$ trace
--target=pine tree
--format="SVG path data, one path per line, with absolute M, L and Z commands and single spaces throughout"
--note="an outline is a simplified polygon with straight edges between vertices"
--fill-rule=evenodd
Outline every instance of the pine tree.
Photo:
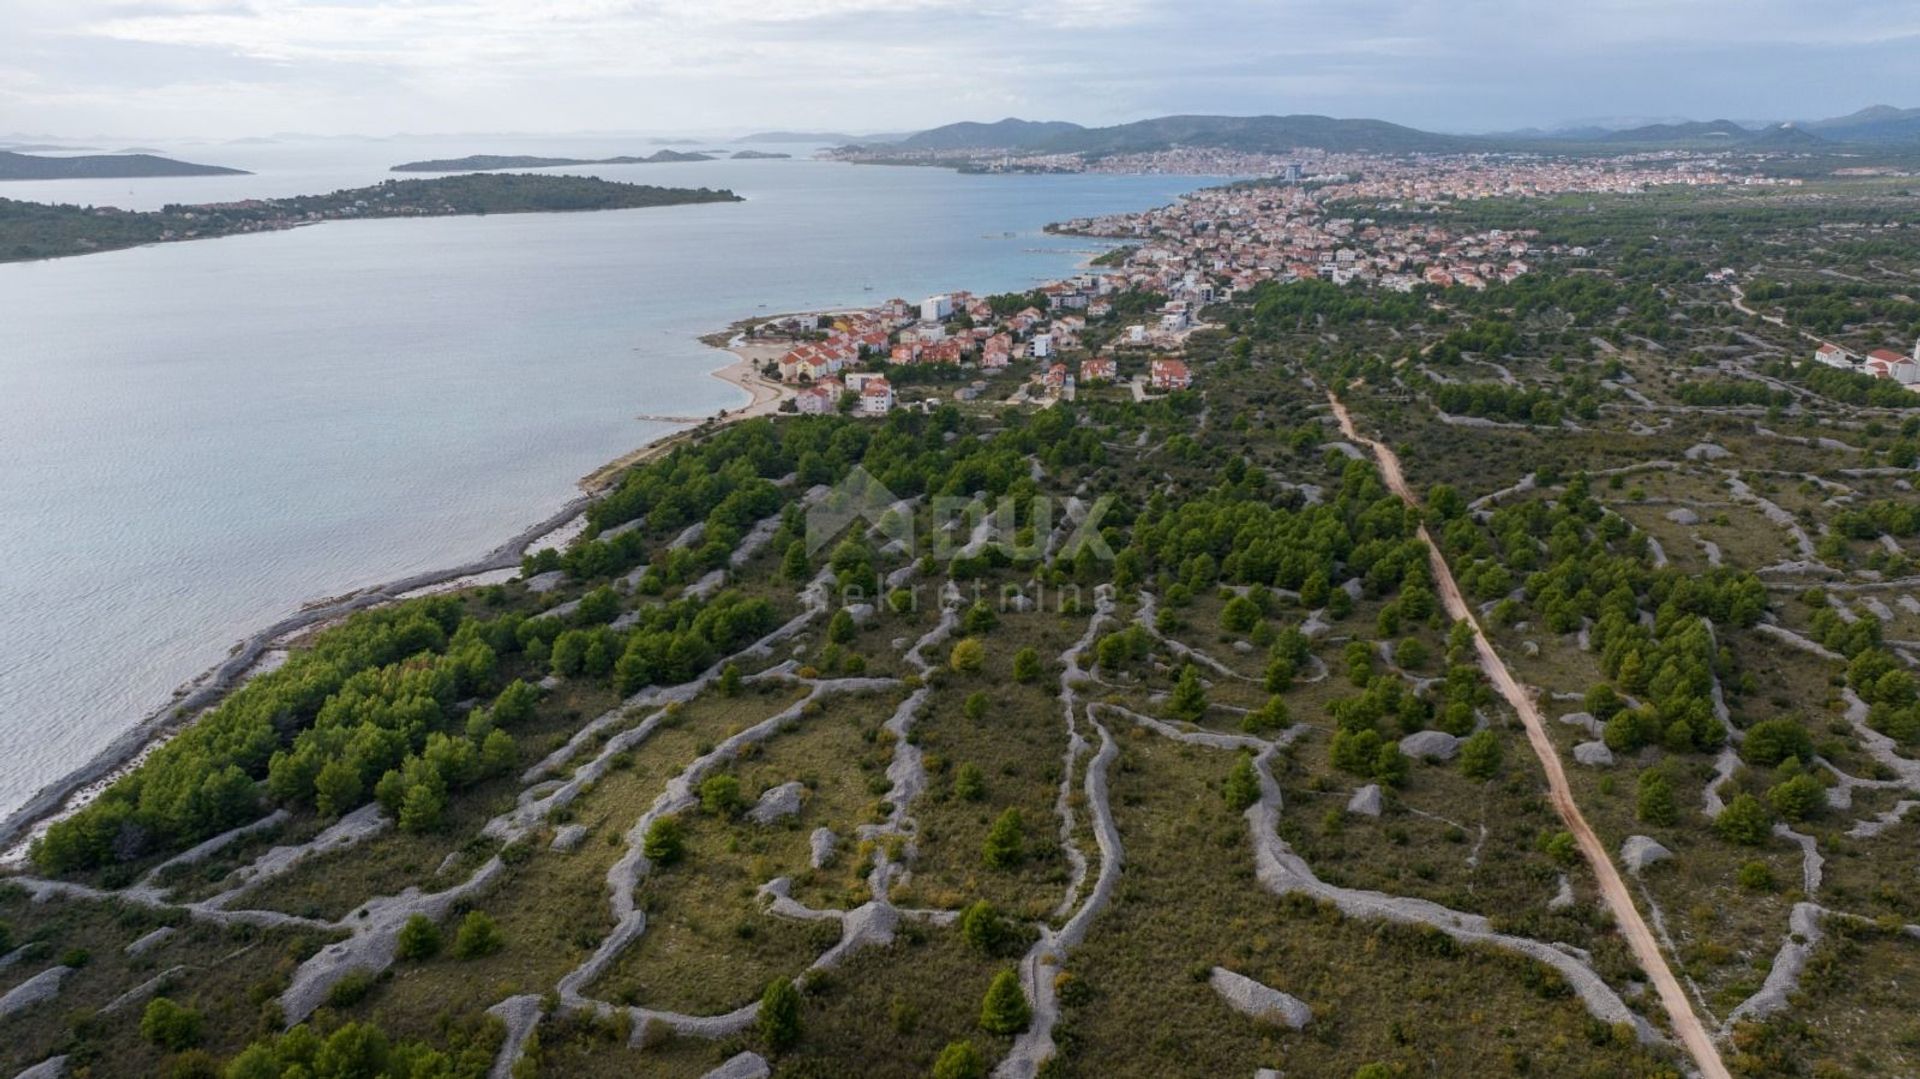
M 760 1036 L 767 1047 L 774 1052 L 785 1050 L 798 1042 L 801 1036 L 801 998 L 798 990 L 791 981 L 785 978 L 778 978 L 770 982 L 763 993 L 758 1019 Z
M 992 1034 L 1013 1035 L 1025 1030 L 1031 1021 L 1031 1011 L 1018 977 L 1014 969 L 1008 968 L 996 975 L 983 1000 L 980 1022 L 981 1028 Z
M 1756 846 L 1765 842 L 1771 830 L 1771 817 L 1762 803 L 1752 795 L 1742 793 L 1726 806 L 1714 822 L 1715 831 L 1727 841 L 1745 845 Z
M 1223 789 L 1223 796 L 1229 808 L 1235 812 L 1242 812 L 1259 800 L 1260 790 L 1258 776 L 1250 756 L 1242 753 L 1227 777 Z
M 787 548 L 782 562 L 782 575 L 789 583 L 802 584 L 809 580 L 812 573 L 805 542 L 796 538 Z
M 1188 664 L 1183 669 L 1174 689 L 1169 706 L 1170 711 L 1175 717 L 1191 722 L 1197 722 L 1204 717 L 1207 707 L 1206 692 L 1197 670 L 1192 664 Z
M 932 1070 L 932 1079 L 983 1079 L 987 1074 L 987 1062 L 970 1041 L 955 1041 L 945 1046 L 937 1057 Z
M 431 919 L 422 914 L 415 914 L 405 922 L 397 937 L 397 954 L 399 958 L 409 960 L 423 960 L 437 955 L 443 945 L 439 928 Z
M 1468 737 L 1461 746 L 1461 772 L 1468 778 L 1479 780 L 1492 779 L 1498 772 L 1502 762 L 1502 749 L 1497 735 L 1492 730 L 1482 730 Z
M 1018 865 L 1024 858 L 1024 824 L 1022 816 L 1017 808 L 1008 808 L 994 823 L 986 838 L 983 851 L 983 861 L 989 869 L 1007 869 Z
M 1641 774 L 1637 784 L 1636 815 L 1640 821 L 1657 826 L 1671 826 L 1678 821 L 1678 812 L 1671 783 L 1663 773 L 1656 771 L 1646 771 Z
M 657 865 L 669 867 L 684 858 L 685 848 L 684 831 L 676 817 L 662 816 L 654 820 L 644 836 L 642 850 L 645 857 Z

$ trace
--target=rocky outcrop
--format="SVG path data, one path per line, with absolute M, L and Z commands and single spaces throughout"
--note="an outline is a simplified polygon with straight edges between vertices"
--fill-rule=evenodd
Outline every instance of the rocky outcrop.
M 1227 969 L 1217 966 L 1212 969 L 1209 981 L 1212 987 L 1232 1009 L 1258 1021 L 1280 1024 L 1295 1030 L 1303 1029 L 1312 1018 L 1311 1008 L 1299 999 Z
M 770 788 L 763 792 L 754 807 L 747 812 L 748 819 L 757 824 L 768 825 L 797 814 L 801 811 L 805 789 L 804 783 L 793 781 Z
M 1592 741 L 1577 744 L 1573 750 L 1573 756 L 1578 763 L 1591 767 L 1608 767 L 1614 763 L 1614 757 L 1608 746 L 1602 741 Z
M 56 996 L 64 979 L 73 972 L 74 968 L 62 965 L 49 968 L 17 986 L 0 998 L 0 1019 L 6 1018 L 35 1005 L 50 1000 Z
M 1347 802 L 1346 811 L 1353 814 L 1374 818 L 1380 817 L 1383 809 L 1383 797 L 1381 788 L 1376 784 L 1369 784 L 1357 789 Z
M 1620 859 L 1628 870 L 1638 874 L 1654 864 L 1672 858 L 1672 853 L 1660 843 L 1650 837 L 1642 835 L 1629 836 L 1620 849 Z
M 1457 755 L 1461 739 L 1444 731 L 1427 730 L 1408 735 L 1399 742 L 1400 750 L 1407 756 L 1436 761 L 1450 761 Z
M 822 868 L 830 863 L 835 853 L 837 844 L 837 835 L 830 829 L 823 826 L 814 830 L 809 837 L 810 865 L 816 869 Z
M 750 1051 L 743 1051 L 716 1068 L 706 1073 L 701 1079 L 766 1079 L 772 1073 L 767 1061 L 757 1053 Z

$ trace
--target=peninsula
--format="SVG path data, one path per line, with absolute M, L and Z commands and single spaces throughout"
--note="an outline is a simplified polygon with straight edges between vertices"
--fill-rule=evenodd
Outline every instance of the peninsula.
M 269 231 L 343 218 L 447 216 L 481 214 L 609 210 L 742 200 L 730 190 L 636 185 L 583 177 L 475 174 L 415 180 L 392 180 L 368 187 L 335 191 L 331 194 L 198 205 L 170 205 L 153 212 L 131 212 L 109 207 L 82 207 L 0 199 L 0 262 L 60 257 L 162 242 L 211 238 L 239 233 Z

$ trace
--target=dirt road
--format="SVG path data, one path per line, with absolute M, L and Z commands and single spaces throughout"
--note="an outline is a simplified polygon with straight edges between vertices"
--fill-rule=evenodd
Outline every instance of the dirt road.
M 1476 651 L 1494 687 L 1520 717 L 1549 784 L 1551 802 L 1595 873 L 1603 898 L 1639 964 L 1655 988 L 1680 1041 L 1705 1079 L 1731 1079 L 1714 1043 L 1666 961 L 1610 855 L 1584 817 L 1573 796 L 1560 755 L 1547 734 L 1545 722 L 1531 696 L 1517 682 L 1474 617 L 1437 545 L 1423 525 L 1419 533 L 1429 550 L 1433 576 L 1449 615 L 1473 626 Z M 1404 478 L 1396 455 L 1387 447 L 1358 433 L 1346 408 L 1330 390 L 1329 401 L 1348 441 L 1371 448 L 1388 488 L 1412 506 L 1419 502 Z

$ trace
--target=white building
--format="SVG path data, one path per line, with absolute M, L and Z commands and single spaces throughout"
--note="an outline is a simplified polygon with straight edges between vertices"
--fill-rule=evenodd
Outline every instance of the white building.
M 936 322 L 943 321 L 951 317 L 953 313 L 953 307 L 951 297 L 947 295 L 936 295 L 924 299 L 921 304 L 921 320 L 929 322 Z
M 894 407 L 894 399 L 889 382 L 881 376 L 866 380 L 860 392 L 860 411 L 866 415 L 885 415 Z
M 1053 339 L 1051 334 L 1037 334 L 1030 341 L 1030 354 L 1035 360 L 1049 358 L 1053 352 Z

